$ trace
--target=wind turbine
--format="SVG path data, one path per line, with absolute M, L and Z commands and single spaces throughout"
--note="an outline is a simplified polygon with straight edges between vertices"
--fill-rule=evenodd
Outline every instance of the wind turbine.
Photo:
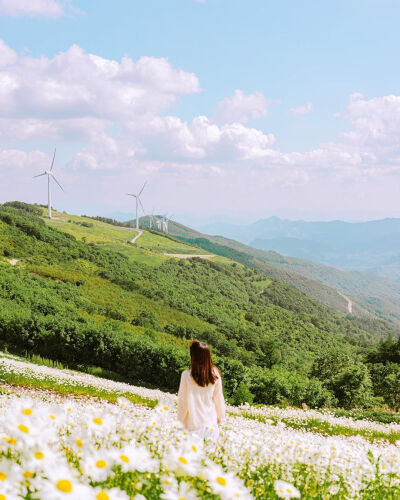
M 143 213 L 145 212 L 144 209 L 143 205 L 140 199 L 140 195 L 141 195 L 147 183 L 147 181 L 145 181 L 142 188 L 138 194 L 134 194 L 126 193 L 126 195 L 134 197 L 136 200 L 136 229 L 139 230 L 139 222 L 138 211 L 139 203 L 143 211 Z
M 167 215 L 165 222 L 166 232 L 168 235 L 169 231 L 169 222 L 171 222 L 174 215 L 173 214 L 168 216 Z
M 154 210 L 153 208 L 151 215 L 149 217 L 149 225 L 150 229 L 152 229 L 154 224 Z
M 63 192 L 64 190 L 52 172 L 54 165 L 55 157 L 56 153 L 56 149 L 55 148 L 54 152 L 50 170 L 47 171 L 47 170 L 42 173 L 35 176 L 34 177 L 34 178 L 47 175 L 48 179 L 48 217 L 50 218 L 52 217 L 51 206 L 51 185 L 50 178 L 54 178 L 53 179 L 58 185 L 61 189 Z

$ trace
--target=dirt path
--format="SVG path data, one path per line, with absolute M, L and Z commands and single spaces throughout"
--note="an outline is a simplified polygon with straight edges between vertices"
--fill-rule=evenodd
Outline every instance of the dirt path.
M 135 244 L 139 237 L 143 234 L 143 230 L 139 230 L 137 235 L 131 240 L 131 244 Z
M 183 259 L 191 258 L 198 257 L 196 258 L 208 259 L 214 257 L 214 255 L 212 254 L 180 254 L 164 253 L 165 256 Z
M 18 259 L 10 259 L 9 262 L 12 266 L 14 266 L 18 263 Z
M 338 292 L 339 295 L 347 301 L 347 306 L 348 312 L 349 314 L 353 314 L 353 302 L 345 295 L 340 292 Z

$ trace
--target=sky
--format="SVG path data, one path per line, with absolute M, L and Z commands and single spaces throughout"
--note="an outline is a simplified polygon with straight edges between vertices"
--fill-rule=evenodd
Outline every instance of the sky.
M 146 213 L 168 213 L 180 221 L 198 225 L 217 220 L 248 222 L 273 215 L 291 219 L 320 220 L 365 220 L 400 216 L 400 35 L 400 3 L 396 0 L 337 0 L 328 3 L 315 0 L 63 0 L 0 0 L 0 202 L 17 199 L 29 202 L 47 203 L 47 187 L 45 177 L 32 178 L 50 166 L 53 152 L 57 147 L 54 173 L 66 192 L 53 185 L 53 207 L 73 213 L 126 217 L 134 213 L 134 200 L 124 194 L 138 192 L 147 180 L 142 200 Z

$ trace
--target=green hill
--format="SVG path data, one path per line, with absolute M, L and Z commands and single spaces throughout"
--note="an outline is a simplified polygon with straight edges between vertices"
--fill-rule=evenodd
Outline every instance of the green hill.
M 381 319 L 393 323 L 396 327 L 400 326 L 400 284 L 368 273 L 357 271 L 344 271 L 331 267 L 305 260 L 281 255 L 273 251 L 260 250 L 221 236 L 215 236 L 205 235 L 174 222 L 170 224 L 170 233 L 180 239 L 200 246 L 220 255 L 228 256 L 241 262 L 245 260 L 254 267 L 274 278 L 280 279 L 293 286 L 305 294 L 318 300 L 339 312 L 347 315 L 347 302 L 343 295 L 351 300 L 353 304 L 353 315 L 363 318 L 372 318 Z
M 393 332 L 389 324 L 344 317 L 279 280 L 269 277 L 255 269 L 221 256 L 188 259 L 170 258 L 167 254 L 195 255 L 209 253 L 203 249 L 154 232 L 145 231 L 133 246 L 130 242 L 136 232 L 87 218 L 58 213 L 50 220 L 45 217 L 41 207 L 11 202 L 0 207 L 0 342 L 15 353 L 29 351 L 72 366 L 93 365 L 132 382 L 172 390 L 177 389 L 181 370 L 188 365 L 188 342 L 195 337 L 209 343 L 226 380 L 225 394 L 238 402 L 250 388 L 257 401 L 269 403 L 287 401 L 298 404 L 304 401 L 313 406 L 341 402 L 340 397 L 319 375 L 321 360 L 331 359 L 346 360 L 348 366 L 362 366 L 360 355 L 373 343 Z

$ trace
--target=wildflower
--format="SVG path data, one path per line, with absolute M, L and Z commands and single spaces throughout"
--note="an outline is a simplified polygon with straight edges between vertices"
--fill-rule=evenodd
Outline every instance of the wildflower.
M 121 466 L 123 471 L 126 472 L 134 470 L 137 470 L 141 472 L 156 472 L 158 469 L 158 463 L 151 456 L 150 452 L 146 448 L 130 445 L 123 448 L 116 453 L 116 463 Z
M 239 478 L 236 477 L 234 473 L 230 472 L 227 473 L 219 466 L 210 462 L 204 472 L 204 476 L 208 481 L 213 491 L 216 495 L 220 495 L 221 499 L 226 500 L 230 500 L 234 498 L 251 499 L 252 497 Z
M 298 489 L 291 484 L 285 481 L 281 480 L 278 480 L 274 482 L 274 488 L 277 495 L 281 498 L 287 499 L 294 498 L 300 498 L 300 493 Z
M 186 482 L 182 481 L 178 486 L 178 482 L 174 482 L 170 485 L 164 485 L 164 492 L 161 496 L 162 499 L 167 500 L 197 500 L 198 498 L 197 494 L 193 490 L 190 484 Z
M 129 496 L 124 492 L 119 489 L 120 488 L 104 489 L 100 487 L 94 489 L 91 497 L 90 498 L 94 500 L 129 500 Z
M 94 481 L 103 481 L 106 479 L 116 462 L 116 454 L 115 450 L 111 450 L 99 449 L 101 450 L 96 450 L 89 454 L 85 456 L 81 464 L 81 467 L 84 474 L 89 477 Z

